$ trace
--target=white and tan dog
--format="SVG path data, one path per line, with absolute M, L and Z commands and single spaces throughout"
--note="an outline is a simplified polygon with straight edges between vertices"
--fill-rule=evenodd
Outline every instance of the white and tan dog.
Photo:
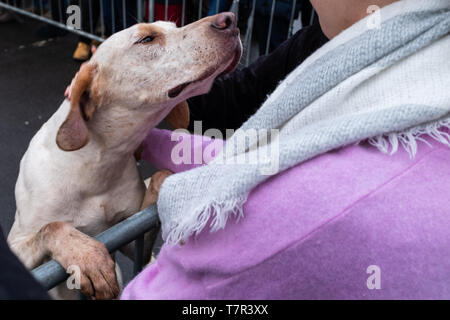
M 241 55 L 241 45 L 234 15 L 230 13 L 221 13 L 178 29 L 173 23 L 159 22 L 151 24 L 139 24 L 113 35 L 100 46 L 90 62 L 81 69 L 72 86 L 71 101 L 65 100 L 56 112 L 42 127 L 33 138 L 21 161 L 19 175 L 15 190 L 17 211 L 14 224 L 8 237 L 10 246 L 28 268 L 33 268 L 51 258 L 55 259 L 64 267 L 77 264 L 81 270 L 81 290 L 84 294 L 100 299 L 115 298 L 119 292 L 114 263 L 103 244 L 91 238 L 141 209 L 145 192 L 145 187 L 138 172 L 133 154 L 150 130 L 166 117 L 175 106 L 189 97 L 206 93 L 217 76 L 235 68 Z

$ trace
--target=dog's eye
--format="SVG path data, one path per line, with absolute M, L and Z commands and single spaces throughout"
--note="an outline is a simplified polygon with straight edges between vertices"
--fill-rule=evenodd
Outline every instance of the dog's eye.
M 139 43 L 151 43 L 155 38 L 152 36 L 146 36 L 146 37 L 140 40 Z

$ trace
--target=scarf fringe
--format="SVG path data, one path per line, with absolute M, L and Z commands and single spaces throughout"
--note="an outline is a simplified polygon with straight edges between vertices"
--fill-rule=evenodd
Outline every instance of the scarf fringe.
M 450 147 L 450 134 L 446 132 L 442 131 L 442 129 L 446 128 L 450 130 L 450 118 L 449 118 L 423 126 L 416 127 L 403 132 L 386 134 L 370 138 L 368 141 L 371 145 L 379 149 L 383 153 L 392 155 L 397 152 L 400 145 L 407 151 L 411 159 L 414 158 L 417 153 L 418 148 L 417 141 L 421 141 L 430 146 L 428 142 L 422 138 L 425 135 L 430 137 L 437 141 L 442 143 Z
M 209 224 L 210 232 L 215 232 L 224 228 L 230 216 L 234 216 L 238 221 L 244 216 L 243 211 L 243 206 L 247 199 L 248 194 L 240 197 L 223 201 L 214 201 L 208 205 L 204 205 L 193 209 L 189 219 L 184 220 L 171 228 L 169 232 L 164 236 L 166 243 L 175 245 L 178 244 L 184 244 L 191 235 L 197 235 Z M 414 158 L 417 153 L 418 147 L 417 141 L 421 141 L 431 146 L 423 137 L 425 135 L 450 147 L 450 134 L 442 130 L 446 128 L 450 130 L 450 117 L 443 120 L 428 124 L 424 126 L 415 127 L 406 131 L 381 135 L 368 139 L 368 142 L 383 153 L 392 155 L 396 153 L 401 145 L 409 154 L 410 158 Z
M 184 220 L 171 228 L 169 232 L 164 237 L 166 242 L 173 245 L 185 243 L 191 235 L 197 235 L 209 224 L 210 232 L 215 232 L 224 228 L 230 216 L 234 216 L 238 221 L 244 216 L 243 211 L 243 206 L 247 199 L 248 194 L 240 197 L 219 202 L 217 200 L 207 205 L 200 206 L 191 211 L 190 219 Z M 442 130 L 445 128 L 450 130 L 450 118 L 449 118 L 422 126 L 412 128 L 406 131 L 381 135 L 368 139 L 368 142 L 383 153 L 393 155 L 398 151 L 400 146 L 404 148 L 408 153 L 410 158 L 414 158 L 417 153 L 418 147 L 417 141 L 421 141 L 431 146 L 423 137 L 425 135 L 450 147 L 450 134 Z
M 184 244 L 191 235 L 197 235 L 205 228 L 210 220 L 209 226 L 211 234 L 212 233 L 224 228 L 230 216 L 235 216 L 237 223 L 243 216 L 243 206 L 247 199 L 248 195 L 247 193 L 246 195 L 233 199 L 222 201 L 221 202 L 215 201 L 208 205 L 199 207 L 191 211 L 190 219 L 185 220 L 175 226 L 164 236 L 166 243 L 171 244 Z

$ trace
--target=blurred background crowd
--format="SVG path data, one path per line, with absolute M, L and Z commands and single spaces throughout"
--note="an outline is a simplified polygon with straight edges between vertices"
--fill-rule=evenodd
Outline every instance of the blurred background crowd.
M 245 34 L 250 20 L 252 24 L 252 37 L 250 41 L 257 50 L 256 56 L 270 53 L 291 35 L 302 26 L 317 22 L 309 0 L 243 0 L 234 2 L 238 7 L 239 26 L 243 35 Z M 122 29 L 138 22 L 138 7 L 139 1 L 131 0 L 10 0 L 5 3 L 21 8 L 64 24 L 68 17 L 66 12 L 68 5 L 79 5 L 81 9 L 81 30 L 91 34 L 96 34 L 104 38 Z M 152 21 L 163 20 L 175 22 L 179 26 L 195 21 L 202 17 L 213 15 L 219 12 L 229 11 L 233 4 L 233 0 L 154 0 L 154 1 L 141 1 L 141 16 L 143 21 Z M 91 46 L 98 45 L 96 41 L 81 35 L 73 54 L 73 59 L 83 61 L 89 59 L 91 52 Z M 64 36 L 68 31 L 49 24 L 40 27 L 36 32 L 41 38 L 47 38 Z M 0 8 L 0 23 L 21 19 L 19 14 Z M 249 19 L 255 6 L 254 15 Z

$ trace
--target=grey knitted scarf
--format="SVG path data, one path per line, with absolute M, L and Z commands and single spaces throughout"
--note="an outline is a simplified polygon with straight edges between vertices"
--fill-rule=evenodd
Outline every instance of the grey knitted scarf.
M 224 228 L 230 215 L 238 218 L 243 216 L 242 208 L 251 190 L 271 176 L 333 149 L 370 139 L 371 143 L 388 152 L 387 142 L 394 153 L 399 143 L 404 145 L 413 156 L 415 152 L 415 140 L 426 133 L 447 144 L 447 136 L 438 129 L 443 126 L 450 126 L 449 60 L 450 0 L 401 0 L 383 8 L 379 12 L 381 23 L 379 28 L 369 28 L 368 17 L 343 32 L 327 44 L 291 73 L 252 117 L 227 141 L 225 150 L 213 161 L 205 166 L 170 176 L 163 184 L 157 205 L 163 229 L 163 237 L 167 242 L 175 244 L 185 241 L 208 226 L 213 231 Z M 249 131 L 257 132 L 276 129 L 269 142 L 267 136 L 245 144 L 244 149 L 238 146 Z M 260 152 L 263 148 L 276 153 L 276 157 L 263 157 Z M 244 161 L 253 158 L 260 161 Z

